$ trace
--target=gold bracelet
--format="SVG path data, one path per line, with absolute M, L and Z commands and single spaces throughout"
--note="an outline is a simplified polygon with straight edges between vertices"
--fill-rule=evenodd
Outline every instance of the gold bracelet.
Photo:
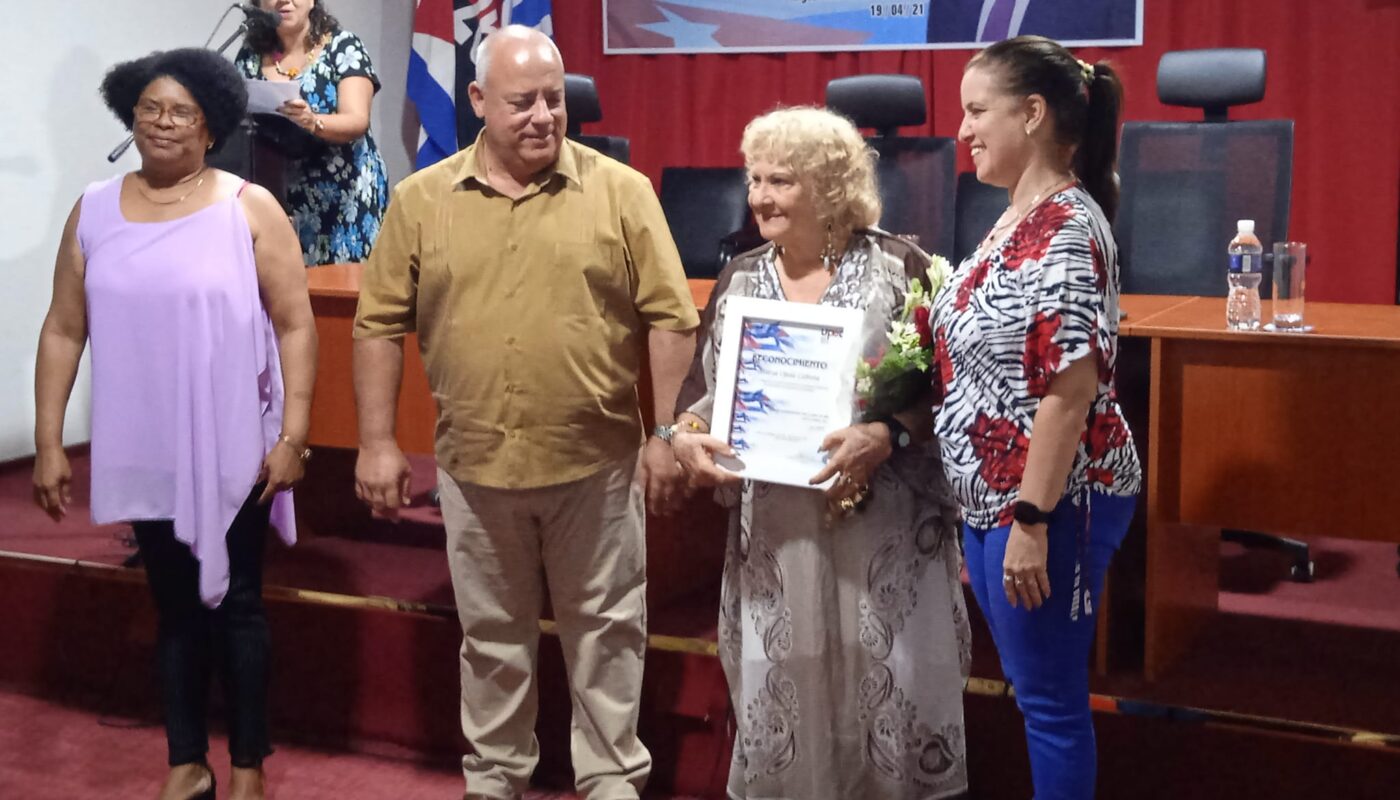
M 284 433 L 279 433 L 278 437 L 278 441 L 287 444 L 297 454 L 301 461 L 305 462 L 310 459 L 312 452 L 309 447 L 304 447 L 299 449 L 296 443 L 289 436 Z
M 682 431 L 694 433 L 708 433 L 708 425 L 702 428 L 702 424 L 693 419 L 682 422 L 677 422 L 671 426 L 673 434 Z

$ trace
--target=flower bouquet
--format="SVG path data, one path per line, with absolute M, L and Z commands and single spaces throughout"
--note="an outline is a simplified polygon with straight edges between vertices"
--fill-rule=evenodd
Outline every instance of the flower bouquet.
M 887 344 L 881 354 L 861 361 L 857 367 L 855 391 L 862 419 L 868 422 L 908 409 L 931 386 L 930 373 L 933 356 L 933 335 L 931 321 L 933 299 L 951 274 L 951 266 L 945 257 L 934 255 L 924 277 L 911 280 L 902 309 L 886 334 Z

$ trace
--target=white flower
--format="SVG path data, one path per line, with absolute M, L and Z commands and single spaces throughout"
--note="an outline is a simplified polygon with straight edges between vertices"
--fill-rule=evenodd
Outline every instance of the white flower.
M 938 293 L 952 272 L 951 263 L 941 255 L 932 255 L 930 265 L 926 273 L 930 288 L 930 298 Z
M 919 348 L 920 338 L 916 327 L 912 322 L 896 321 L 892 325 L 887 337 L 893 347 L 902 353 Z
M 861 396 L 869 396 L 873 390 L 873 378 L 868 374 L 857 379 L 855 387 L 856 393 Z

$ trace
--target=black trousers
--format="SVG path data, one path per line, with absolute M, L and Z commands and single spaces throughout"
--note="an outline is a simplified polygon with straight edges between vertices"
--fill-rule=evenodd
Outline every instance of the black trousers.
M 270 509 L 255 502 L 263 489 L 260 483 L 246 501 L 226 534 L 231 578 L 227 594 L 217 610 L 202 605 L 198 589 L 199 565 L 189 547 L 175 539 L 172 521 L 137 521 L 133 527 L 158 613 L 157 654 L 171 766 L 206 761 L 208 749 L 206 707 L 211 673 L 217 661 L 224 691 L 231 762 L 235 767 L 257 767 L 270 752 L 267 717 L 270 635 L 262 599 L 262 563 Z

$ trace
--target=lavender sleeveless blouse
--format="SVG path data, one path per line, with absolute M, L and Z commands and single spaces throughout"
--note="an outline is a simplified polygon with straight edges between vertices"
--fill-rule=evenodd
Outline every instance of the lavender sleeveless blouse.
M 189 545 L 200 564 L 199 592 L 205 606 L 218 607 L 230 580 L 225 534 L 255 484 L 263 460 L 280 433 L 284 393 L 275 333 L 260 298 L 251 234 L 239 200 L 231 196 L 184 217 L 167 222 L 137 223 L 126 221 L 119 207 L 122 176 L 90 185 L 83 195 L 77 234 L 85 259 L 85 281 L 92 368 L 91 514 L 95 523 L 141 520 L 173 520 L 176 539 Z M 296 536 L 291 493 L 280 493 L 273 502 L 272 522 L 285 542 L 293 544 Z

